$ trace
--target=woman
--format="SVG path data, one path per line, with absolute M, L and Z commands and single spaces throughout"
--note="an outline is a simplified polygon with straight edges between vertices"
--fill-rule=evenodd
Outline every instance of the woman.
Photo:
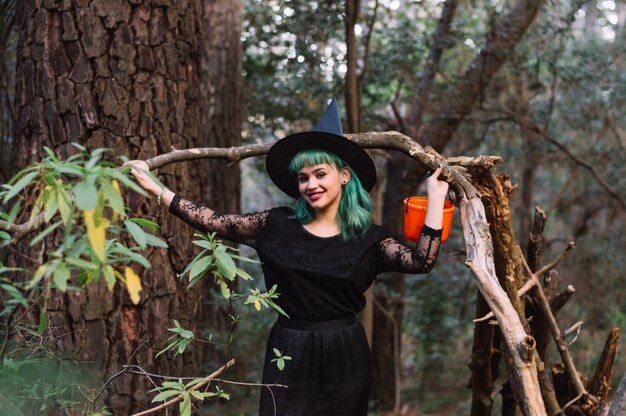
M 367 193 L 375 185 L 376 175 L 373 163 L 365 151 L 342 135 L 337 103 L 333 100 L 321 120 L 312 131 L 295 134 L 278 141 L 268 152 L 266 163 L 268 175 L 279 188 L 297 200 L 293 209 L 283 207 L 246 215 L 223 215 L 184 199 L 166 188 L 162 189 L 140 170 L 148 170 L 144 161 L 131 161 L 132 172 L 141 186 L 156 196 L 161 203 L 169 207 L 169 211 L 202 232 L 216 232 L 222 238 L 250 245 L 256 249 L 262 263 L 266 287 L 277 285 L 280 298 L 276 301 L 290 317 L 280 316 L 271 331 L 267 345 L 263 379 L 264 384 L 283 383 L 288 388 L 262 389 L 259 415 L 302 416 L 367 416 L 370 381 L 370 352 L 363 328 L 355 316 L 366 304 L 363 294 L 378 274 L 387 271 L 410 273 L 428 273 L 434 265 L 440 247 L 444 199 L 449 185 L 437 179 L 441 166 L 427 180 L 428 204 L 425 224 L 415 250 L 403 245 L 383 227 L 371 224 L 371 200 Z M 281 372 L 272 361 L 274 347 L 292 359 Z

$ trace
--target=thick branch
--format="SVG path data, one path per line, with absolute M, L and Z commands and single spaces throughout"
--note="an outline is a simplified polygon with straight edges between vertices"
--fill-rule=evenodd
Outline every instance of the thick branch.
M 431 144 L 434 148 L 439 150 L 443 149 L 452 138 L 458 127 L 465 117 L 469 115 L 484 90 L 504 63 L 508 60 L 523 35 L 534 20 L 545 0 L 517 0 L 509 13 L 500 20 L 493 29 L 490 37 L 482 48 L 480 54 L 474 58 L 463 75 L 447 95 L 441 98 L 441 105 L 432 109 L 431 114 L 445 114 L 443 118 L 433 119 L 422 127 L 418 139 Z
M 608 397 L 613 372 L 614 362 L 618 349 L 619 337 L 620 331 L 618 327 L 613 327 L 607 339 L 600 358 L 593 376 L 589 385 L 589 392 L 602 401 L 605 401 Z
M 433 36 L 433 40 L 429 55 L 421 77 L 417 92 L 412 104 L 413 108 L 413 114 L 411 114 L 411 123 L 417 125 L 421 125 L 424 111 L 429 101 L 430 92 L 432 88 L 433 81 L 438 70 L 441 58 L 445 49 L 450 47 L 449 35 L 450 29 L 459 0 L 446 0 L 437 27 Z
M 547 218 L 542 208 L 538 206 L 535 209 L 533 224 L 529 237 L 527 249 L 527 259 L 530 269 L 534 272 L 540 267 L 543 238 L 543 231 Z
M 451 185 L 458 195 L 465 195 L 469 196 L 478 195 L 475 189 L 465 177 L 461 168 L 446 166 L 447 160 L 438 155 L 428 152 L 407 135 L 393 131 L 344 135 L 349 139 L 366 149 L 374 149 L 395 150 L 405 153 L 430 170 L 435 170 L 439 162 L 443 162 L 444 168 L 442 175 Z M 216 148 L 212 147 L 187 149 L 182 150 L 174 149 L 167 153 L 150 158 L 145 160 L 151 171 L 173 163 L 199 159 L 222 159 L 232 163 L 236 163 L 248 158 L 265 155 L 271 147 L 272 143 L 256 144 L 225 148 Z M 10 233 L 14 242 L 21 239 L 29 233 L 40 228 L 45 224 L 43 213 L 34 218 L 33 223 L 15 224 L 6 228 L 6 221 L 0 221 L 0 228 Z M 461 163 L 464 167 L 481 166 L 488 160 L 498 161 L 498 157 L 485 157 L 463 159 Z M 455 158 L 455 164 L 460 158 Z

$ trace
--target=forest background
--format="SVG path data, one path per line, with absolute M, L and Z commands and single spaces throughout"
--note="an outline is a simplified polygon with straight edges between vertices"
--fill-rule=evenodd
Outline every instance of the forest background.
M 66 1 L 3 2 L 0 182 L 6 184 L 19 169 L 44 157 L 44 144 L 62 155 L 71 154 L 69 142 L 114 149 L 113 156 L 147 159 L 175 148 L 269 143 L 292 132 L 309 129 L 322 112 L 329 97 L 340 97 L 346 132 L 400 131 L 446 156 L 496 155 L 505 159 L 496 169 L 507 173 L 515 187 L 509 201 L 519 246 L 526 247 L 535 207 L 541 206 L 547 215 L 542 257 L 552 260 L 574 239 L 577 248 L 558 268 L 559 285 L 577 290 L 558 318 L 563 329 L 583 320 L 579 333 L 567 338 L 579 372 L 591 375 L 611 327 L 626 328 L 626 295 L 623 282 L 624 253 L 626 249 L 625 189 L 626 5 L 623 1 L 437 1 L 433 0 L 305 1 L 300 0 L 151 2 Z M 238 361 L 227 377 L 241 381 L 259 382 L 265 348 L 263 340 L 275 318 L 275 313 L 225 301 L 205 284 L 188 295 L 176 277 L 194 257 L 191 230 L 142 197 L 125 195 L 132 216 L 143 216 L 163 225 L 159 235 L 170 244 L 167 255 L 149 248 L 150 271 L 140 273 L 144 288 L 140 304 L 135 307 L 119 284 L 110 295 L 105 288 L 70 291 L 45 305 L 51 318 L 37 349 L 72 362 L 72 371 L 54 373 L 54 378 L 26 384 L 29 388 L 2 395 L 32 399 L 31 403 L 11 404 L 25 415 L 33 404 L 52 414 L 62 407 L 78 413 L 124 414 L 148 408 L 148 383 L 139 375 L 126 374 L 106 383 L 125 364 L 136 363 L 160 374 L 198 376 L 222 365 L 230 354 Z M 449 242 L 445 243 L 435 270 L 426 276 L 383 276 L 375 286 L 371 319 L 375 368 L 371 414 L 471 414 L 470 372 L 476 287 L 465 265 L 464 244 L 457 214 Z M 159 178 L 173 190 L 223 211 L 249 212 L 289 203 L 265 176 L 263 158 L 252 158 L 232 167 L 222 162 L 182 162 L 159 171 Z M 383 179 L 376 195 L 383 222 L 401 235 L 401 204 L 423 173 L 412 160 L 389 152 L 373 151 Z M 195 332 L 231 342 L 229 348 L 192 347 L 182 355 L 153 358 L 166 344 L 173 318 Z M 231 399 L 201 406 L 204 414 L 255 414 L 260 387 L 224 385 Z M 4 264 L 35 269 L 52 241 L 40 247 L 3 248 Z M 252 282 L 239 282 L 239 292 L 262 285 L 259 267 L 243 265 L 254 278 Z M 614 388 L 626 369 L 625 359 L 618 353 L 615 364 Z M 33 327 L 32 314 L 23 313 L 21 327 Z M 54 55 L 63 49 L 68 57 L 62 66 Z M 494 414 L 502 407 L 500 394 L 495 394 Z M 546 364 L 559 360 L 552 346 Z M 501 60 L 497 63 L 479 58 L 489 53 Z M 14 329 L 7 325 L 1 329 L 14 338 Z M 2 291 L 5 306 L 12 297 Z M 392 348 L 397 337 L 402 348 Z M 47 87 L 55 100 L 46 99 Z

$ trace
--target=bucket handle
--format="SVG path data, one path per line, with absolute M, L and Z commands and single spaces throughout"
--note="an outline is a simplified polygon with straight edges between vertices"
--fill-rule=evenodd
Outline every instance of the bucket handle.
M 410 194 L 409 193 L 409 198 L 411 197 L 416 190 L 419 185 L 426 179 L 431 176 L 434 171 L 428 171 L 426 174 L 419 179 L 413 188 Z M 453 205 L 455 205 L 450 195 L 450 191 L 451 189 L 449 187 L 446 197 L 446 199 L 453 203 Z M 405 209 L 405 214 L 409 213 L 408 212 L 408 201 L 404 203 Z

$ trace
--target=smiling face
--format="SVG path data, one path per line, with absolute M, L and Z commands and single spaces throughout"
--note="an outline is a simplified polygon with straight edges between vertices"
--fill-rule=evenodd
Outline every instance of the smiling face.
M 299 192 L 316 213 L 323 212 L 331 209 L 336 211 L 341 200 L 342 188 L 342 183 L 346 183 L 350 178 L 349 170 L 346 168 L 340 171 L 333 165 L 323 163 L 310 166 L 305 166 L 297 173 Z

